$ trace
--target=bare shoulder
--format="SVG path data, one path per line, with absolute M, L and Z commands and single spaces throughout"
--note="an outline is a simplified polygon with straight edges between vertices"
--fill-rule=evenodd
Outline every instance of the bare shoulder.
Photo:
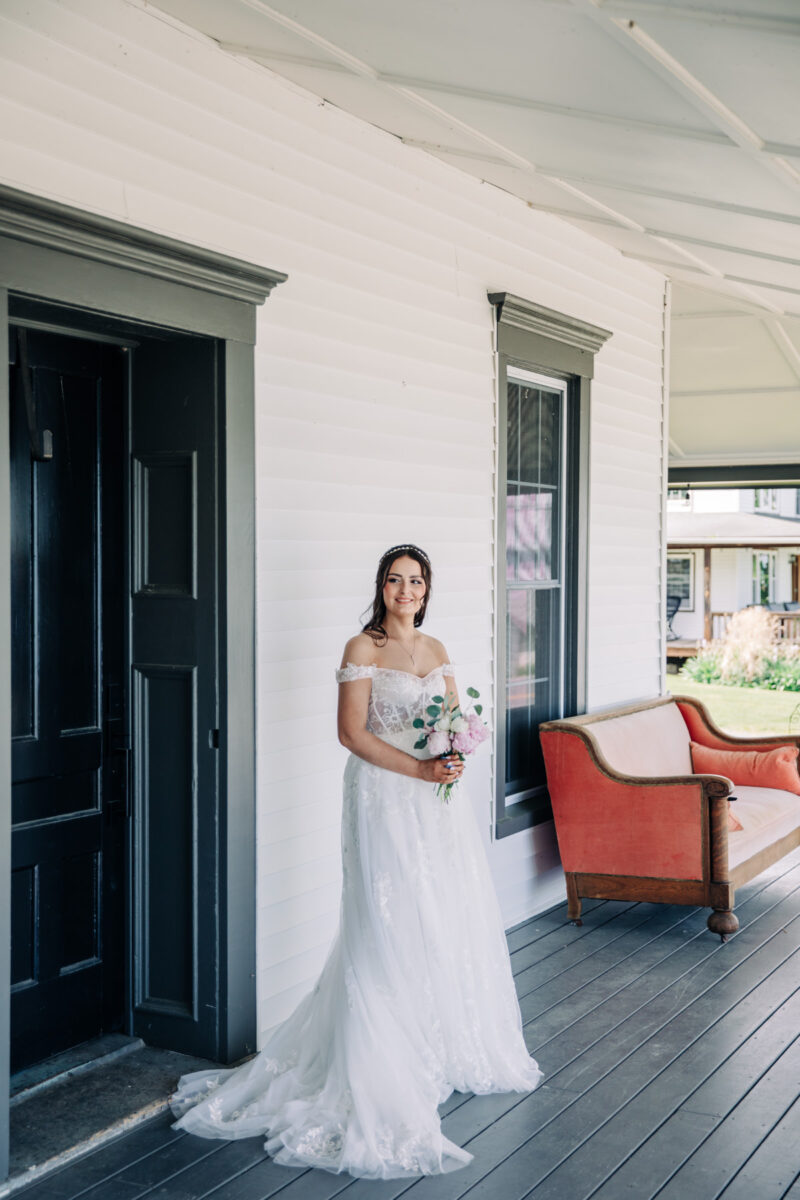
M 360 633 L 349 639 L 346 644 L 343 653 L 341 667 L 345 667 L 348 663 L 359 666 L 366 666 L 374 664 L 376 660 L 376 649 L 374 641 L 365 633 Z
M 450 662 L 448 653 L 443 643 L 430 635 L 422 634 L 420 635 L 424 640 L 424 645 L 427 652 L 427 657 L 436 660 L 437 664 L 442 664 Z

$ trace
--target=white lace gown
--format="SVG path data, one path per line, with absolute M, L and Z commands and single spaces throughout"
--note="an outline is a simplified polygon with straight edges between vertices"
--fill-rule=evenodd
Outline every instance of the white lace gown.
M 468 799 L 457 785 L 449 805 L 434 795 L 434 785 L 377 767 L 351 754 L 345 769 L 342 826 L 343 885 L 339 931 L 316 986 L 270 1037 L 258 1056 L 239 1068 L 184 1075 L 172 1102 L 178 1128 L 206 1137 L 242 1138 L 265 1134 L 267 1152 L 279 1163 L 379 1179 L 446 1172 L 467 1164 L 473 1156 L 443 1136 L 437 1107 L 454 1091 L 481 1093 L 533 1090 L 543 1076 L 525 1046 L 502 922 L 478 828 Z M 421 758 L 428 752 L 412 750 L 418 735 L 412 724 L 453 673 L 449 664 L 422 677 L 386 668 L 349 666 L 337 672 L 339 682 L 372 678 L 367 727 L 383 740 Z

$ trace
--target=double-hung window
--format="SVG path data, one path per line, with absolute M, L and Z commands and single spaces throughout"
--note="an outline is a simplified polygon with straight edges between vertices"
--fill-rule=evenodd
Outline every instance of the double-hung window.
M 595 353 L 609 336 L 608 332 L 504 292 L 489 296 L 497 311 L 498 386 L 498 483 L 496 541 L 496 836 L 505 836 L 552 817 L 538 731 L 540 722 L 585 710 L 589 393 Z
M 565 560 L 567 404 L 567 381 L 509 366 L 506 379 L 505 622 L 505 724 L 504 743 L 506 812 L 516 803 L 543 796 L 544 782 L 537 733 L 539 722 L 564 715 L 565 683 Z

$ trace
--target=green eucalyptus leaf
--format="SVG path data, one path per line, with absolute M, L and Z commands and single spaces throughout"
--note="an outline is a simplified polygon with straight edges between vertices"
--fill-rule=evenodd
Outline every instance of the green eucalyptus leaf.
M 470 697 L 474 699 L 478 698 L 480 694 L 479 691 L 472 687 L 467 687 L 467 693 Z
M 414 745 L 414 749 L 422 749 L 426 747 L 427 741 L 426 737 L 421 737 Z
M 413 728 L 423 728 L 425 723 L 421 718 L 417 718 L 412 722 Z
M 479 704 L 475 704 L 477 705 L 474 705 L 474 710 L 477 715 L 481 714 L 483 710 L 483 706 Z
M 439 704 L 444 704 L 444 697 L 437 695 L 432 696 L 432 701 Z
M 439 718 L 440 713 L 440 709 L 438 705 L 430 705 L 425 709 L 428 715 L 437 719 Z

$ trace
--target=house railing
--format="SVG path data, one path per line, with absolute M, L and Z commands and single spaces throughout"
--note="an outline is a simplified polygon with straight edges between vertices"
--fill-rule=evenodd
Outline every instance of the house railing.
M 772 613 L 778 623 L 778 639 L 793 642 L 800 642 L 800 611 L 790 613 Z M 734 614 L 733 612 L 711 612 L 712 639 L 721 639 L 724 635 L 730 620 Z

